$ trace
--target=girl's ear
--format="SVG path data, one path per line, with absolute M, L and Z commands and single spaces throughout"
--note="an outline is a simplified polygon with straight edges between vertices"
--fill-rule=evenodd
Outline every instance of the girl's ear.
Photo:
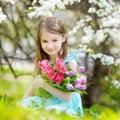
M 67 37 L 67 34 L 65 34 L 64 33 L 62 42 L 66 42 L 65 41 Z

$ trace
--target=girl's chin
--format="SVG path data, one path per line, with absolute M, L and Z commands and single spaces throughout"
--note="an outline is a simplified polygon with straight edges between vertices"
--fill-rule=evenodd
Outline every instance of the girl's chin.
M 54 56 L 58 53 L 49 53 L 51 52 L 47 53 L 49 56 Z
M 46 51 L 47 54 L 51 56 L 55 56 L 54 55 L 56 56 L 58 54 L 59 50 L 54 50 L 52 51 Z

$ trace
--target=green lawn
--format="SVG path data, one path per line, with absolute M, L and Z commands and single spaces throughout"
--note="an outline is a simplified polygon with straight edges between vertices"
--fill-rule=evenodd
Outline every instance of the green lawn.
M 31 108 L 26 109 L 16 104 L 22 99 L 22 98 L 30 83 L 33 79 L 32 75 L 26 75 L 20 76 L 16 79 L 14 78 L 12 74 L 8 72 L 9 73 L 3 74 L 1 74 L 0 79 L 0 116 L 0 120 L 57 120 L 79 120 L 120 120 L 120 111 L 116 111 L 112 110 L 112 109 L 97 105 L 93 105 L 90 109 L 84 108 L 85 115 L 83 118 L 79 118 L 75 116 L 73 117 L 71 117 L 67 115 L 64 113 L 59 114 L 59 115 L 54 111 L 47 111 L 41 108 L 41 109 L 34 110 Z

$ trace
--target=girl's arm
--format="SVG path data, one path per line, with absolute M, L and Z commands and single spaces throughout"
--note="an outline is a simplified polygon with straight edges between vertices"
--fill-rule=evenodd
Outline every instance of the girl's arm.
M 37 76 L 32 82 L 30 85 L 30 86 L 27 91 L 23 97 L 24 100 L 26 98 L 33 95 L 35 91 L 36 87 L 40 86 L 39 85 L 38 80 L 40 77 L 41 76 Z
M 65 92 L 58 89 L 52 86 L 46 82 L 44 82 L 44 81 L 40 76 L 38 77 L 34 80 L 32 82 L 30 85 L 29 89 L 28 89 L 23 98 L 24 99 L 29 97 L 33 95 L 36 88 L 39 87 L 40 87 L 47 91 L 51 94 L 57 97 L 66 101 L 67 101 L 71 100 L 72 96 L 72 92 Z
M 44 81 L 40 76 L 38 77 L 31 83 L 30 87 L 24 96 L 24 98 L 26 98 L 32 95 L 34 90 L 35 90 L 35 88 L 39 86 L 40 87 L 44 89 L 50 93 L 51 94 L 65 101 L 70 101 L 72 97 L 72 92 L 65 92 L 56 88 L 52 86 L 46 82 L 44 84 Z M 72 69 L 76 71 L 77 67 L 77 64 L 75 60 L 72 60 L 69 65 L 70 65 Z

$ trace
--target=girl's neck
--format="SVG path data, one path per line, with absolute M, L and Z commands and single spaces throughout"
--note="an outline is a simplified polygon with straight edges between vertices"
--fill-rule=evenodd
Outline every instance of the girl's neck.
M 51 64 L 52 63 L 56 60 L 57 56 L 49 56 L 49 60 Z

